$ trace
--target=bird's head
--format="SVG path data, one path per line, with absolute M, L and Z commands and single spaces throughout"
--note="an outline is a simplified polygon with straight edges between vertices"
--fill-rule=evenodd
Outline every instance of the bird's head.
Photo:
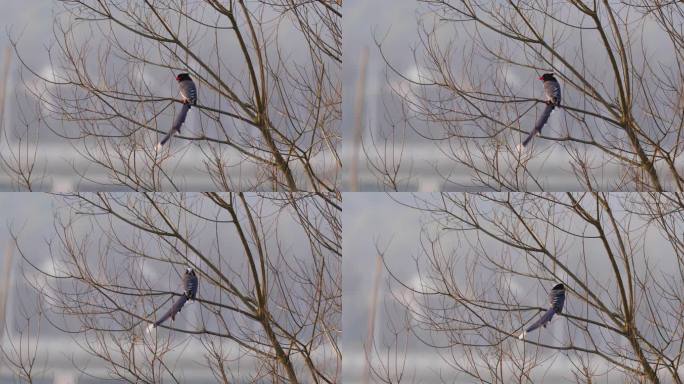
M 546 73 L 539 77 L 539 80 L 544 81 L 556 80 L 553 73 Z
M 176 76 L 176 79 L 178 82 L 186 80 L 190 80 L 190 77 L 188 73 L 181 73 Z
M 564 290 L 564 285 L 561 283 L 556 285 L 553 288 L 553 290 Z
M 186 267 L 186 274 L 189 274 L 194 276 L 195 274 L 194 270 L 193 269 L 188 267 L 187 269 Z

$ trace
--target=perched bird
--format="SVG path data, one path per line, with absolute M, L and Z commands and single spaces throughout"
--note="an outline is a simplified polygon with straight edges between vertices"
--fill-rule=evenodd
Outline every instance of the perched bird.
M 561 90 L 560 85 L 552 73 L 546 73 L 538 79 L 543 81 L 544 91 L 544 96 L 547 104 L 544 110 L 538 119 L 533 129 L 522 143 L 523 147 L 527 146 L 534 136 L 540 133 L 543 127 L 546 123 L 555 107 L 560 107 L 561 103 Z
M 181 73 L 175 78 L 178 82 L 183 105 L 180 112 L 176 117 L 171 128 L 167 134 L 157 145 L 157 150 L 161 149 L 164 144 L 175 134 L 180 132 L 181 127 L 185 120 L 188 112 L 193 105 L 196 105 L 197 101 L 197 91 L 195 83 L 190 77 L 188 73 Z
M 193 269 L 188 267 L 185 274 L 183 278 L 183 282 L 185 290 L 184 293 L 187 299 L 193 301 L 196 299 L 196 295 L 198 290 L 198 279 Z
M 148 330 L 155 328 L 165 321 L 170 317 L 175 322 L 175 317 L 181 310 L 187 301 L 196 299 L 198 288 L 198 279 L 193 269 L 188 267 L 183 277 L 184 294 L 173 304 L 174 305 L 155 322 L 148 326 Z
M 186 104 L 196 105 L 197 101 L 197 93 L 196 86 L 194 82 L 190 77 L 188 73 L 182 73 L 176 76 L 176 80 L 178 81 L 180 90 L 180 94 L 183 99 L 183 103 Z
M 546 327 L 555 314 L 560 314 L 563 310 L 565 298 L 565 289 L 562 283 L 554 286 L 549 294 L 549 300 L 551 307 L 533 324 L 520 334 L 519 339 L 522 340 L 530 332 L 540 327 Z

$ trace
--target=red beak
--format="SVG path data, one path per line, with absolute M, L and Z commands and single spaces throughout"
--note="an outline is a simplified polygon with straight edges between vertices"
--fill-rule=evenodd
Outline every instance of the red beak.
M 543 81 L 543 76 L 539 77 L 538 79 Z

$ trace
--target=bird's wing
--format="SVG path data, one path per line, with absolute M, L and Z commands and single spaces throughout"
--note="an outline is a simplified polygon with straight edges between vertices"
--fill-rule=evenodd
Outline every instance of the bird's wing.
M 193 300 L 196 296 L 197 291 L 198 287 L 198 279 L 196 275 L 192 275 L 188 274 L 188 280 L 186 281 L 185 286 L 186 291 Z
M 176 301 L 170 309 L 165 313 L 154 323 L 154 327 L 156 327 L 171 317 L 174 321 L 176 314 L 182 309 L 188 298 L 184 296 L 186 295 L 181 295 Z
M 191 274 L 186 271 L 183 276 L 182 279 L 182 288 L 186 291 L 188 290 L 188 286 L 190 281 L 191 275 Z
M 560 313 L 563 309 L 565 297 L 565 289 L 552 289 L 549 295 L 549 301 L 551 306 L 556 312 Z
M 197 94 L 196 87 L 193 81 L 191 80 L 184 80 L 184 81 L 180 83 L 180 93 L 182 97 L 194 103 L 195 102 L 197 98 Z
M 545 81 L 544 84 L 544 92 L 546 100 L 552 101 L 556 104 L 560 104 L 561 94 L 560 84 L 556 81 Z

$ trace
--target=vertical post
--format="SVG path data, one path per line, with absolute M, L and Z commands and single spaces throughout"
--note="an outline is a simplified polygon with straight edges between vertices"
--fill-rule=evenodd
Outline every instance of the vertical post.
M 0 143 L 3 137 L 5 117 L 6 93 L 9 75 L 9 71 L 11 64 L 12 50 L 8 45 L 4 50 L 3 59 L 2 74 L 0 78 Z
M 2 269 L 0 269 L 0 278 L 2 281 L 0 284 L 0 343 L 3 337 L 6 325 L 6 309 L 11 286 L 12 276 L 12 270 L 13 248 L 8 244 L 5 251 Z
M 358 190 L 358 160 L 363 132 L 363 125 L 366 77 L 369 51 L 367 47 L 364 47 L 361 53 L 360 59 L 359 70 L 360 71 L 355 94 L 354 120 L 353 143 L 350 171 L 350 191 L 354 192 Z

